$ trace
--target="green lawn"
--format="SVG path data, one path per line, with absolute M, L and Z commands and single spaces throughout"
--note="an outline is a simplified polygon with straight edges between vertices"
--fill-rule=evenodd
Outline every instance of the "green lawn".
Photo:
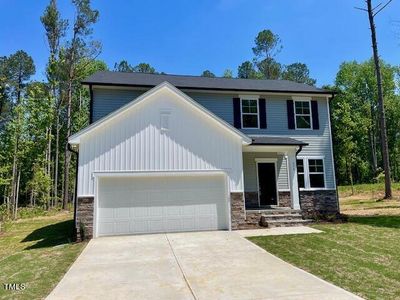
M 373 184 L 358 184 L 353 186 L 354 192 L 356 194 L 369 194 L 382 195 L 383 197 L 384 187 L 384 183 L 377 183 Z M 349 195 L 351 192 L 352 188 L 348 185 L 349 186 L 339 186 L 338 189 L 340 195 L 345 196 Z M 392 190 L 395 197 L 397 193 L 400 192 L 400 183 L 396 182 L 398 183 L 392 183 Z
M 400 216 L 400 183 L 393 183 L 392 188 L 393 199 L 389 200 L 383 200 L 384 194 L 384 184 L 363 184 L 354 186 L 354 194 L 352 194 L 350 186 L 340 186 L 339 188 L 340 208 L 342 213 L 349 215 L 394 215 Z
M 60 280 L 70 266 L 86 245 L 85 243 L 71 243 L 72 225 L 72 215 L 69 213 L 61 213 L 54 216 L 42 217 L 30 219 L 24 219 L 10 224 L 5 228 L 5 232 L 0 233 L 0 299 L 42 299 L 47 296 L 54 287 Z M 7 291 L 3 288 L 5 283 L 21 283 L 26 285 L 26 289 L 22 291 Z
M 356 294 L 367 299 L 400 299 L 400 216 L 351 216 L 348 223 L 338 224 L 321 224 L 311 226 L 324 231 L 324 233 L 304 235 L 253 237 L 249 239 L 266 250 L 288 262 Z
M 349 222 L 340 224 L 319 224 L 311 226 L 324 232 L 319 234 L 280 236 L 254 237 L 249 239 L 276 256 L 290 263 L 356 294 L 368 299 L 400 299 L 400 184 L 396 183 L 392 185 L 394 198 L 390 200 L 382 200 L 384 193 L 384 184 L 369 184 L 355 185 L 353 195 L 349 186 L 339 187 L 339 195 L 341 212 L 349 216 Z

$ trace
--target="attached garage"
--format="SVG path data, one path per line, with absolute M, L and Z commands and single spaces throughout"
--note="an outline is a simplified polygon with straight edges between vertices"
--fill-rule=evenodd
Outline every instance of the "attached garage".
M 132 176 L 99 176 L 97 182 L 98 190 L 97 203 L 95 210 L 95 232 L 97 236 L 151 233 L 229 229 L 229 212 L 226 177 L 224 173 L 218 173 L 206 172 L 202 174 L 191 174 L 183 172 L 172 175 L 136 174 Z
M 75 224 L 78 234 L 88 238 L 100 236 L 168 232 L 233 229 L 238 227 L 239 221 L 244 219 L 243 177 L 242 146 L 251 144 L 252 140 L 244 134 L 207 110 L 185 94 L 168 83 L 164 82 L 122 107 L 69 138 L 69 142 L 79 155 Z

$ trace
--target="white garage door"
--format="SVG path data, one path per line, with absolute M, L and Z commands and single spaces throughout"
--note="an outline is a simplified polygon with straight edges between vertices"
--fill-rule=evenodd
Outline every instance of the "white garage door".
M 98 236 L 125 234 L 188 231 L 209 230 L 228 229 L 228 214 L 225 177 L 221 175 L 211 175 L 187 176 L 149 177 L 100 177 L 98 183 L 97 232 Z

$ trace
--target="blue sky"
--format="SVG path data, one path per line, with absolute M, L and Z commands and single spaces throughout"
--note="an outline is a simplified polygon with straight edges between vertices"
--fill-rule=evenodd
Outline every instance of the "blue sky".
M 355 9 L 354 6 L 365 6 L 364 0 L 184 0 L 170 1 L 92 0 L 92 6 L 100 11 L 100 19 L 94 29 L 94 38 L 102 42 L 103 49 L 99 58 L 103 60 L 111 67 L 118 61 L 125 59 L 131 63 L 148 62 L 158 70 L 173 74 L 185 74 L 198 75 L 206 68 L 220 76 L 227 67 L 236 73 L 238 64 L 246 60 L 251 60 L 253 56 L 251 48 L 258 32 L 264 29 L 270 29 L 281 37 L 284 48 L 277 58 L 281 63 L 304 62 L 309 66 L 312 77 L 316 78 L 318 86 L 333 83 L 340 63 L 351 60 L 367 60 L 371 55 L 369 26 L 366 13 Z M 38 69 L 34 79 L 43 79 L 48 52 L 44 31 L 39 19 L 49 0 L 0 0 L 2 11 L 0 21 L 0 55 L 8 55 L 20 49 L 26 50 L 33 58 Z M 394 0 L 377 18 L 378 36 L 381 57 L 392 64 L 400 64 L 400 1 Z M 69 0 L 58 0 L 60 9 L 65 17 L 73 17 L 73 11 Z

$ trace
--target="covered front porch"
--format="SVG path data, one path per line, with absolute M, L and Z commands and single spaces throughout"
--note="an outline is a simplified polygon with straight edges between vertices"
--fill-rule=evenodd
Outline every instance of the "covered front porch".
M 308 144 L 291 138 L 281 137 L 263 137 L 252 137 L 252 144 L 248 146 L 243 147 L 243 162 L 244 188 L 245 208 L 247 212 L 254 211 L 268 210 L 272 209 L 277 210 L 288 210 L 292 209 L 296 210 L 300 210 L 299 192 L 297 178 L 297 172 L 296 157 L 303 147 Z

